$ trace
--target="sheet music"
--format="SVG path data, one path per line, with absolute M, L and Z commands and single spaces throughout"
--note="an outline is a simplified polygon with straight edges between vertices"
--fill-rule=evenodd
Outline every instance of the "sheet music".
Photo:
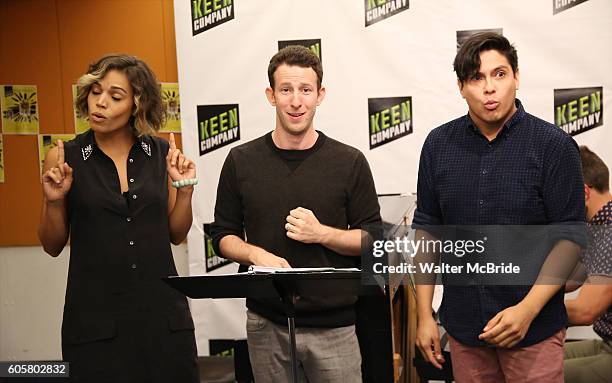
M 342 268 L 324 267 L 302 268 L 290 268 L 270 267 L 250 265 L 248 269 L 248 273 L 259 273 L 263 274 L 274 273 L 305 273 L 328 272 L 360 272 L 361 270 L 357 268 Z

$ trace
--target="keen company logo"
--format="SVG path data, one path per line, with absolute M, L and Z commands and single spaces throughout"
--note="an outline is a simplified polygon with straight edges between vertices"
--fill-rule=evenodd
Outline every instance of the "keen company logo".
M 561 12 L 571 8 L 575 6 L 585 2 L 589 0 L 552 0 L 553 2 L 553 15 L 554 15 Z
M 603 87 L 593 87 L 589 88 L 561 89 L 554 89 L 555 124 L 569 134 L 573 136 L 603 125 Z
M 486 29 L 468 30 L 458 31 L 456 32 L 457 46 L 457 51 L 458 51 L 465 41 L 472 36 L 479 33 L 490 32 L 496 33 L 500 35 L 503 35 L 503 29 L 501 28 L 493 28 L 491 29 Z
M 210 224 L 204 224 L 204 238 L 205 260 L 206 260 L 205 267 L 207 273 L 219 268 L 225 265 L 232 263 L 230 260 L 223 258 L 219 257 L 214 250 L 212 243 L 212 238 L 210 234 Z
M 234 19 L 234 7 L 233 0 L 190 0 L 191 6 L 193 36 L 217 26 L 230 20 Z
M 239 108 L 238 104 L 230 104 L 226 105 L 197 105 L 199 148 L 200 155 L 203 155 L 240 139 L 239 114 Z
M 393 97 L 389 98 L 372 98 L 368 99 L 369 130 L 369 144 L 371 150 L 412 133 L 413 132 L 412 117 L 412 106 L 411 97 Z
M 409 4 L 408 0 L 364 0 L 365 4 L 365 28 L 373 24 L 395 15 L 405 10 L 409 9 Z
M 308 39 L 306 40 L 294 40 L 278 41 L 278 49 L 280 50 L 288 46 L 292 45 L 296 45 L 303 46 L 310 49 L 314 53 L 315 53 L 322 63 L 321 40 L 322 39 Z

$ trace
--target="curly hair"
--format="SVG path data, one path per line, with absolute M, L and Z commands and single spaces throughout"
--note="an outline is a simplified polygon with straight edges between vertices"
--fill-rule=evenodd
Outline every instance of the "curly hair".
M 77 96 L 75 102 L 76 109 L 82 116 L 88 116 L 88 98 L 92 85 L 100 81 L 110 70 L 117 70 L 125 74 L 133 90 L 134 96 L 134 109 L 130 118 L 129 123 L 136 136 L 153 135 L 161 128 L 165 118 L 165 111 L 162 103 L 160 86 L 154 74 L 145 62 L 133 56 L 125 54 L 108 54 L 90 65 L 86 73 L 77 80 Z

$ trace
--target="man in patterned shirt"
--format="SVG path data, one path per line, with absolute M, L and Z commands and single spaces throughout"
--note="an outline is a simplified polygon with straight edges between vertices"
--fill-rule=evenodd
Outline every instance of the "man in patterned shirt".
M 573 139 L 559 128 L 528 113 L 515 95 L 519 85 L 518 59 L 516 50 L 505 37 L 494 33 L 479 33 L 469 38 L 457 53 L 454 64 L 459 90 L 467 102 L 468 113 L 431 131 L 423 145 L 419 167 L 417 190 L 417 207 L 413 220 L 413 227 L 472 225 L 487 226 L 504 225 L 543 225 L 570 230 L 582 230 L 585 214 L 583 187 L 578 146 Z M 496 382 L 559 383 L 563 381 L 563 343 L 567 319 L 564 304 L 564 293 L 560 285 L 526 283 L 520 285 L 466 284 L 445 284 L 439 317 L 449 336 L 454 378 L 457 383 Z M 440 348 L 439 330 L 431 311 L 434 283 L 416 283 L 417 323 L 416 344 L 426 360 L 441 369 L 444 361 Z M 587 244 L 581 233 L 560 237 L 548 256 L 577 256 L 581 246 Z
M 565 381 L 575 383 L 586 382 L 590 383 L 609 382 L 612 377 L 612 195 L 609 189 L 609 171 L 602 159 L 585 146 L 580 146 L 580 152 L 584 182 L 584 188 L 588 222 L 590 229 L 589 247 L 581 256 L 587 278 L 576 299 L 565 301 L 570 325 L 592 325 L 595 332 L 602 338 L 569 343 L 565 344 Z

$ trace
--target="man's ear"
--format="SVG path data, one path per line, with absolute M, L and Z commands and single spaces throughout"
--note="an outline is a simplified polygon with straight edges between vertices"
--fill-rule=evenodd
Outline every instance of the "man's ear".
M 586 184 L 584 184 L 584 187 L 585 201 L 588 201 L 590 197 L 591 192 L 590 187 Z
M 272 88 L 271 87 L 267 87 L 265 91 L 266 96 L 269 102 L 272 106 L 276 106 L 276 100 L 275 102 L 274 92 Z
M 518 67 L 514 73 L 515 83 L 515 89 L 517 90 L 519 89 L 520 77 L 520 73 Z
M 326 92 L 325 86 L 324 88 L 323 86 L 318 90 L 317 101 L 317 106 L 319 106 L 323 100 L 325 96 Z
M 465 97 L 463 93 L 463 84 L 460 79 L 457 79 L 457 85 L 459 90 L 462 97 L 462 98 L 466 98 Z

